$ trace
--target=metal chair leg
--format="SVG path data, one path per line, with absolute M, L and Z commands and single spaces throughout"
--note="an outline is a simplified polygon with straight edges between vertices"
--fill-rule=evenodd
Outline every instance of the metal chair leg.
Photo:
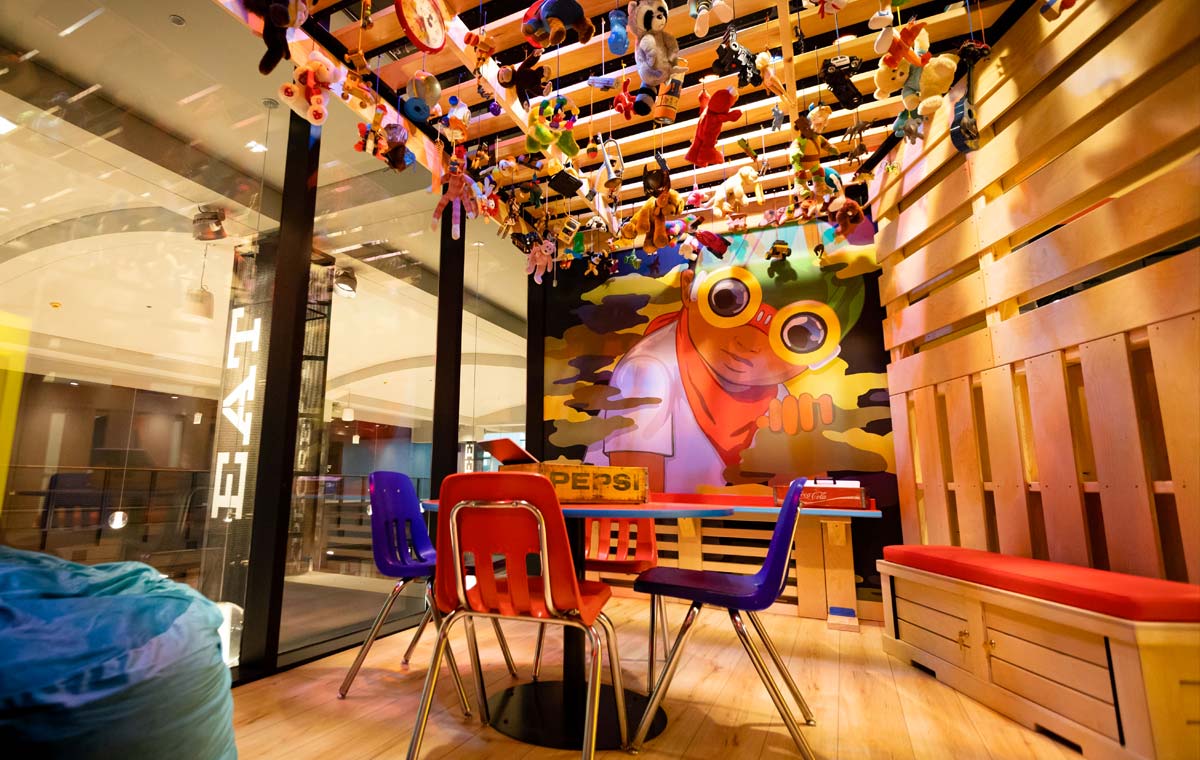
M 370 649 L 378 635 L 385 620 L 396 600 L 411 580 L 403 580 L 396 584 L 381 608 L 357 656 L 346 675 L 338 691 L 338 699 L 344 699 Z
M 812 726 L 816 725 L 815 717 L 801 693 L 764 627 L 755 612 L 747 611 L 747 616 L 763 642 L 768 653 L 783 678 L 793 697 L 803 713 L 807 725 Z
M 622 749 L 628 745 L 628 730 L 623 681 L 615 627 L 609 617 L 603 613 L 598 613 L 597 621 L 604 632 L 608 648 L 608 653 L 610 672 Z
M 449 651 L 448 640 L 449 629 L 461 618 L 460 612 L 454 612 L 438 627 L 433 656 L 427 673 L 410 745 L 407 755 L 407 760 L 417 760 L 419 754 L 430 712 L 442 658 Z
M 760 678 L 767 690 L 775 706 L 801 754 L 807 760 L 816 760 L 813 751 L 802 734 L 791 712 L 748 633 L 737 609 L 729 609 L 729 614 L 735 629 Z
M 454 682 L 462 711 L 467 718 L 472 714 L 453 650 L 448 644 L 445 655 L 446 664 Z M 435 604 L 431 601 L 430 612 L 435 625 L 438 630 L 442 629 L 443 624 L 441 615 Z
M 533 681 L 539 680 L 542 658 L 543 644 L 546 626 L 544 623 L 539 625 L 535 648 L 535 656 L 532 675 Z
M 658 596 L 651 594 L 648 644 L 647 689 L 648 695 L 655 682 L 656 654 L 656 631 L 658 627 L 659 608 L 658 603 Z M 665 647 L 664 651 L 668 651 Z
M 487 701 L 487 696 L 484 677 L 479 654 L 473 616 L 468 613 L 465 623 L 470 654 L 475 681 L 477 706 L 482 724 L 486 725 L 490 724 L 490 712 Z
M 591 654 L 588 671 L 588 688 L 584 732 L 582 744 L 582 760 L 594 760 L 595 754 L 596 726 L 598 721 L 599 699 L 601 688 L 601 659 L 600 638 L 594 626 L 586 629 L 591 647 Z
M 500 646 L 508 671 L 513 678 L 517 678 L 518 674 L 508 646 L 498 619 L 492 617 L 492 624 Z
M 702 607 L 702 603 L 694 602 L 688 610 L 667 661 L 650 696 L 648 704 L 630 744 L 630 749 L 636 752 L 643 743 L 668 687 L 679 664 L 681 651 L 694 631 L 694 624 Z
M 669 636 L 669 623 L 666 612 L 665 598 L 661 596 L 657 597 L 659 620 L 659 629 L 662 647 L 664 654 L 670 651 Z
M 410 662 L 413 653 L 427 625 L 432 618 L 432 614 L 431 609 L 427 608 L 410 643 L 403 656 L 402 663 L 406 665 Z

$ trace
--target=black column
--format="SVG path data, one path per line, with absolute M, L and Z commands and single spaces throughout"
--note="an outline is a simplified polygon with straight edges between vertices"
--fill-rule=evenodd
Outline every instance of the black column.
M 274 291 L 269 320 L 269 338 L 262 403 L 261 438 L 256 477 L 239 678 L 245 679 L 273 671 L 276 667 L 283 588 L 288 516 L 290 507 L 305 326 L 316 197 L 321 130 L 292 112 L 290 119 L 280 222 L 276 251 L 259 254 L 275 256 Z
M 545 459 L 544 382 L 544 367 L 546 312 L 546 288 L 528 277 L 527 309 L 527 342 L 526 407 L 526 450 L 539 459 Z
M 442 479 L 457 471 L 460 403 L 465 256 L 465 245 L 463 236 L 456 240 L 452 235 L 452 215 L 448 209 L 441 219 L 436 353 L 431 455 L 431 496 L 436 499 L 439 495 Z

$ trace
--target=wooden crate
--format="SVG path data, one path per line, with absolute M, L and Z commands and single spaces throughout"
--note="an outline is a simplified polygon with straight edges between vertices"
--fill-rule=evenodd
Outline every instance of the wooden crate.
M 603 466 L 549 462 L 524 464 L 502 465 L 500 471 L 534 472 L 546 476 L 553 485 L 560 501 L 564 503 L 593 503 L 597 502 L 642 503 L 647 502 L 648 484 L 647 468 L 631 467 Z

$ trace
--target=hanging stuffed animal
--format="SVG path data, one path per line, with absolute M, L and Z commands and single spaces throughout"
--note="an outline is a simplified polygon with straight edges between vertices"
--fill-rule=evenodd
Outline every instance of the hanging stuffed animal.
M 809 193 L 804 186 L 808 181 L 813 183 L 813 193 L 819 198 L 831 192 L 825 181 L 825 174 L 820 162 L 822 155 L 837 156 L 838 152 L 827 139 L 815 131 L 809 121 L 807 113 L 800 113 L 794 128 L 796 136 L 788 150 L 789 161 L 796 180 L 801 186 L 800 195 L 805 196 Z
M 471 72 L 478 77 L 481 67 L 497 52 L 497 45 L 491 35 L 484 29 L 477 32 L 471 31 L 464 34 L 464 43 L 472 48 L 476 58 L 475 65 Z
M 695 20 L 693 32 L 697 38 L 703 38 L 707 36 L 713 17 L 719 23 L 728 23 L 733 17 L 733 8 L 724 0 L 689 0 L 689 15 Z
M 576 0 L 536 0 L 524 16 L 520 31 L 535 48 L 542 48 L 552 45 L 560 45 L 565 41 L 568 29 L 575 30 L 579 44 L 586 44 L 594 33 L 595 29 L 588 16 Z
M 890 68 L 896 68 L 901 60 L 905 60 L 914 66 L 924 66 L 928 61 L 931 55 L 927 52 L 929 36 L 925 35 L 925 53 L 919 54 L 914 50 L 914 46 L 925 29 L 927 24 L 912 19 L 898 31 L 891 26 L 881 30 L 874 43 L 874 51 L 881 56 L 881 65 Z
M 528 112 L 528 130 L 525 146 L 528 153 L 544 152 L 552 146 L 558 147 L 566 157 L 572 158 L 581 151 L 573 133 L 574 125 L 578 117 L 578 111 L 572 102 L 561 94 L 543 100 Z
M 714 196 L 713 213 L 718 218 L 729 218 L 733 227 L 733 220 L 741 218 L 744 226 L 744 218 L 751 195 L 760 205 L 764 200 L 760 175 L 753 166 L 743 166 L 733 175 L 727 178 L 717 189 Z
M 622 89 L 614 96 L 613 107 L 616 112 L 624 116 L 627 121 L 632 120 L 634 113 L 634 99 L 630 92 L 630 83 L 627 77 L 622 80 Z
M 431 229 L 435 229 L 447 206 L 453 203 L 452 229 L 452 237 L 456 240 L 460 238 L 463 224 L 462 218 L 464 209 L 468 218 L 474 218 L 478 212 L 474 182 L 465 172 L 463 162 L 465 156 L 461 156 L 457 152 L 450 158 L 447 169 L 441 178 L 442 184 L 446 185 L 446 189 L 434 210 Z
M 401 123 L 386 124 L 383 129 L 387 145 L 382 157 L 394 171 L 401 172 L 414 164 L 416 160 L 415 154 L 405 146 L 410 136 L 407 130 Z
M 933 57 L 921 70 L 917 97 L 919 101 L 916 105 L 916 110 L 922 117 L 929 118 L 940 109 L 944 101 L 943 97 L 950 89 L 953 83 L 958 61 L 957 57 L 951 54 L 944 54 Z
M 497 73 L 497 78 L 500 84 L 506 88 L 513 90 L 522 106 L 528 109 L 532 97 L 548 95 L 550 91 L 550 80 L 548 68 L 537 65 L 542 52 L 535 47 L 516 68 L 509 66 L 501 66 Z
M 636 67 L 642 83 L 633 107 L 637 114 L 644 116 L 651 113 L 657 93 L 657 87 L 668 80 L 676 66 L 680 65 L 678 44 L 675 37 L 665 31 L 669 16 L 669 10 L 665 0 L 634 0 L 628 6 L 629 28 L 633 33 L 636 41 L 635 56 Z
M 658 194 L 651 197 L 642 203 L 630 221 L 621 227 L 619 237 L 626 241 L 634 241 L 639 234 L 643 236 L 641 248 L 649 253 L 653 253 L 671 244 L 671 238 L 666 226 L 668 218 L 676 217 L 683 213 L 685 205 L 682 195 L 670 187 L 669 178 L 660 188 Z
M 526 263 L 526 275 L 532 275 L 537 284 L 542 284 L 544 275 L 553 270 L 557 254 L 557 246 L 553 240 L 544 240 L 531 246 Z
M 807 111 L 809 122 L 813 130 L 819 134 L 824 131 L 832 114 L 832 109 L 830 106 L 817 102 L 810 104 Z
M 881 5 L 879 9 L 868 21 L 868 28 L 875 30 L 880 30 L 892 26 L 894 19 L 891 3 L 885 5 Z
M 875 90 L 873 96 L 876 101 L 881 101 L 889 97 L 902 88 L 909 77 L 912 64 L 907 60 L 901 59 L 895 67 L 886 66 L 881 62 L 874 75 Z
M 330 87 L 340 83 L 344 77 L 344 70 L 336 66 L 326 57 L 318 52 L 314 51 L 309 53 L 308 60 L 293 71 L 293 82 L 282 84 L 279 89 L 280 99 L 289 105 L 293 111 L 315 125 L 323 124 L 328 114 L 326 107 Z
M 710 95 L 703 90 L 698 98 L 701 111 L 694 140 L 686 154 L 685 160 L 698 167 L 703 167 L 723 163 L 723 153 L 715 147 L 723 124 L 742 119 L 742 110 L 732 108 L 737 99 L 737 93 L 731 88 L 723 88 Z
M 379 103 L 374 110 L 373 118 L 371 123 L 358 123 L 359 140 L 354 147 L 356 151 L 370 154 L 375 157 L 380 158 L 387 149 L 387 138 L 382 126 L 382 121 L 388 110 L 384 103 Z
M 789 110 L 795 106 L 795 100 L 787 92 L 783 82 L 775 72 L 770 53 L 762 52 L 755 59 L 755 65 L 761 76 L 764 89 L 780 98 L 780 100 Z
M 454 146 L 466 140 L 471 116 L 470 107 L 456 96 L 450 96 L 449 101 L 449 109 L 447 114 L 439 120 L 436 126 L 437 130 Z
M 247 11 L 261 18 L 263 22 L 262 38 L 267 48 L 259 63 L 259 72 L 264 75 L 270 74 L 282 60 L 291 58 L 287 37 L 289 29 L 299 28 L 308 18 L 307 0 L 244 0 L 244 6 Z
M 615 56 L 619 57 L 627 54 L 629 46 L 628 17 L 626 10 L 614 9 L 608 13 L 610 31 L 607 41 L 610 52 Z

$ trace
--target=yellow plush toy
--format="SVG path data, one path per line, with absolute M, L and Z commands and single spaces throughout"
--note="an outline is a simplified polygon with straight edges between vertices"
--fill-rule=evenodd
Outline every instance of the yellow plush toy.
M 901 60 L 895 68 L 880 64 L 874 75 L 875 90 L 874 97 L 877 101 L 886 99 L 902 88 L 909 75 L 911 64 L 906 60 Z
M 921 69 L 920 80 L 919 103 L 916 107 L 919 114 L 927 118 L 933 115 L 941 106 L 944 101 L 943 97 L 951 88 L 957 66 L 957 57 L 949 54 L 943 54 L 933 58 Z
M 673 189 L 668 189 L 660 195 L 647 199 L 638 209 L 630 221 L 623 225 L 620 231 L 620 238 L 627 241 L 632 241 L 640 234 L 644 235 L 641 248 L 648 253 L 653 253 L 671 244 L 672 239 L 666 227 L 667 218 L 681 215 L 685 206 L 683 196 Z

